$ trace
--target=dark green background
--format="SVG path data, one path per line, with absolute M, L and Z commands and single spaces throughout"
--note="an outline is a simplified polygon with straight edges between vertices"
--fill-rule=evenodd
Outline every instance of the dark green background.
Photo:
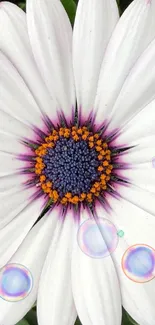
M 133 1 L 129 0 L 119 0 L 119 4 L 122 12 L 123 11 L 124 11 L 127 6 Z M 20 0 L 22 1 L 16 0 L 11 0 L 10 2 L 14 3 L 18 5 L 20 3 L 25 3 L 25 1 Z M 78 2 L 78 0 L 75 0 L 75 2 Z
M 27 315 L 26 315 L 24 320 L 20 321 L 17 325 L 38 325 L 37 323 L 36 314 L 36 310 L 35 306 L 32 310 L 31 309 Z M 70 2 L 73 0 L 62 0 L 62 2 L 68 13 L 70 17 L 71 22 L 73 23 L 74 19 L 75 11 L 75 7 L 74 3 L 70 4 Z M 123 314 L 122 325 L 133 325 L 131 324 L 137 325 L 123 309 Z M 121 14 L 125 9 L 132 1 L 130 0 L 117 0 L 119 4 L 119 7 Z M 25 9 L 25 0 L 24 1 L 20 0 L 10 0 L 10 2 L 11 2 L 18 5 L 19 6 L 23 9 Z M 77 320 L 76 325 L 80 325 L 81 324 L 79 320 Z M 79 1 L 77 0 L 73 1 L 76 3 Z M 60 318 L 61 320 L 61 316 L 60 314 Z M 69 6 L 68 4 L 69 2 Z

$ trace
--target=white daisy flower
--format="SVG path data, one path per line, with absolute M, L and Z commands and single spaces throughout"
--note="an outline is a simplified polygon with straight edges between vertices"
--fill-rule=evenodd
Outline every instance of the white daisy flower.
M 0 9 L 0 139 L 0 269 L 9 263 L 19 263 L 29 269 L 33 277 L 33 288 L 27 297 L 17 302 L 6 301 L 3 296 L 0 302 L 0 325 L 14 325 L 23 317 L 37 300 L 38 319 L 39 325 L 74 325 L 78 313 L 82 325 L 121 325 L 122 305 L 140 325 L 155 325 L 155 315 L 154 300 L 155 295 L 154 262 L 150 257 L 151 267 L 139 274 L 140 263 L 132 264 L 134 258 L 129 254 L 129 260 L 125 260 L 127 249 L 131 253 L 137 245 L 145 257 L 148 248 L 154 252 L 155 242 L 155 171 L 153 161 L 155 152 L 155 0 L 134 0 L 120 18 L 115 0 L 79 0 L 73 32 L 66 13 L 59 0 L 27 0 L 27 14 L 9 2 L 1 2 Z M 98 218 L 112 222 L 124 235 L 118 242 L 116 249 L 105 258 L 92 258 L 83 252 L 77 239 L 78 227 L 88 219 L 98 223 Z M 102 237 L 103 241 L 107 245 L 106 235 Z

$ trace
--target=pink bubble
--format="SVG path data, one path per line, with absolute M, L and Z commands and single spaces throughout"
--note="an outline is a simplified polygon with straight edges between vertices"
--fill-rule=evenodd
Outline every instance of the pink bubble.
M 12 263 L 13 264 L 8 264 L 4 267 L 3 268 L 0 273 L 0 297 L 7 301 L 14 302 L 22 300 L 27 297 L 30 292 L 32 289 L 33 282 L 32 280 L 32 276 L 29 270 L 24 266 L 20 264 Z
M 116 228 L 109 220 L 101 218 L 99 218 L 95 221 L 94 219 L 89 219 L 82 223 L 78 231 L 77 239 L 80 249 L 87 255 L 93 258 L 103 258 L 109 256 L 116 248 L 117 247 L 119 238 L 118 237 Z
M 152 160 L 152 165 L 154 169 L 155 167 L 155 156 Z
M 141 244 L 137 244 L 128 248 L 124 254 L 122 258 L 122 268 L 126 276 L 131 280 L 135 282 L 142 283 L 147 282 L 151 280 L 155 277 L 155 249 L 147 245 Z

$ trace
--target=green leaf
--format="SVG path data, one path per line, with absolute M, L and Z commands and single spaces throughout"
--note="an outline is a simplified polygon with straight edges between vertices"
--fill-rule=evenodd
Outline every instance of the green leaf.
M 128 314 L 123 308 L 122 315 L 122 325 L 138 325 Z M 77 318 L 75 325 L 82 325 L 79 319 Z
M 67 13 L 69 18 L 72 25 L 74 24 L 74 22 L 76 11 L 76 5 L 74 1 L 72 0 L 61 0 L 62 3 Z
M 79 319 L 77 317 L 76 323 L 75 321 L 75 325 L 81 325 L 81 323 Z
M 15 325 L 31 325 L 24 319 L 22 320 Z
M 18 4 L 19 7 L 25 11 L 26 10 L 26 6 L 25 2 L 22 2 Z
M 30 325 L 38 325 L 36 311 L 32 309 L 27 313 L 27 315 L 25 317 L 27 321 L 28 321 Z
M 129 315 L 123 308 L 123 310 L 122 325 L 138 325 Z
M 135 323 L 137 322 L 133 320 L 129 314 L 127 314 L 127 317 L 130 322 L 131 325 L 138 325 L 138 323 Z

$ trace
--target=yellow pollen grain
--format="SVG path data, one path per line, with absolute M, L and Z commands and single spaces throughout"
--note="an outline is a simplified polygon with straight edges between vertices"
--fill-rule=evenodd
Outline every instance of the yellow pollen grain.
M 77 134 L 73 136 L 73 138 L 76 142 L 77 141 L 79 140 L 79 136 Z
M 36 169 L 39 169 L 40 167 L 40 163 L 36 163 L 35 166 Z
M 105 158 L 106 160 L 110 161 L 111 159 L 110 155 L 106 155 Z
M 47 193 L 51 193 L 51 189 L 50 188 L 46 188 L 45 192 Z
M 94 143 L 93 142 L 89 142 L 89 147 L 92 148 L 94 147 Z
M 69 138 L 70 136 L 71 135 L 67 132 L 65 132 L 64 135 L 65 138 Z
M 67 198 L 66 199 L 65 197 L 61 199 L 61 203 L 63 204 L 67 204 L 68 201 Z
M 53 137 L 54 136 L 58 134 L 57 130 L 53 130 L 52 133 Z
M 96 143 L 98 146 L 101 146 L 102 142 L 102 140 L 97 140 Z
M 54 135 L 53 139 L 55 143 L 59 138 L 59 136 L 58 135 Z
M 65 132 L 70 134 L 70 129 L 69 128 L 65 128 L 64 130 Z
M 46 180 L 46 176 L 45 175 L 41 175 L 40 178 L 40 182 L 42 182 Z
M 38 157 L 37 156 L 36 160 L 38 163 L 42 163 L 43 162 L 42 158 Z
M 50 148 L 54 147 L 54 143 L 52 142 L 51 141 L 48 145 L 48 148 Z
M 86 194 L 85 193 L 81 193 L 81 195 L 80 195 L 82 199 L 85 199 L 86 198 Z
M 54 203 L 55 202 L 58 200 L 59 196 L 57 191 L 55 189 L 53 192 Z
M 92 193 L 88 193 L 87 196 L 87 200 L 90 204 L 93 200 L 92 197 Z
M 106 174 L 109 175 L 111 174 L 111 169 L 107 168 L 109 169 L 106 169 Z
M 106 176 L 107 175 L 103 174 L 100 176 L 100 179 L 105 180 Z
M 83 126 L 82 129 L 83 131 L 87 131 L 87 127 L 85 126 Z
M 81 135 L 82 135 L 82 129 L 80 127 L 77 131 L 78 134 Z
M 90 191 L 91 193 L 95 193 L 96 192 L 96 188 L 92 187 Z
M 97 192 L 93 195 L 98 196 L 99 196 L 100 192 Z
M 108 161 L 104 160 L 106 161 L 103 161 L 103 166 L 108 166 L 109 165 Z
M 104 167 L 103 169 L 103 166 L 99 166 L 98 169 L 98 171 L 101 171 L 99 172 L 103 171 Z
M 71 200 L 71 201 L 73 204 L 77 204 L 79 200 L 79 197 L 78 196 L 74 196 Z
M 43 143 L 42 145 L 42 149 L 43 147 L 44 149 L 48 147 L 48 144 L 47 143 Z
M 59 130 L 60 133 L 61 131 L 64 132 L 65 128 L 61 127 Z
M 44 182 L 41 186 L 44 191 L 46 188 L 46 184 Z
M 104 157 L 100 154 L 99 156 L 98 154 L 98 160 L 102 160 L 103 158 Z
M 94 138 L 97 139 L 99 138 L 99 136 L 96 132 L 96 134 L 94 134 Z
M 35 172 L 38 176 L 39 175 L 41 174 L 41 170 L 37 169 L 36 168 Z
M 102 146 L 102 147 L 106 149 L 108 147 L 107 143 L 103 143 Z
M 64 130 L 64 137 L 68 138 L 70 135 L 70 129 L 66 128 Z
M 94 187 L 97 188 L 101 185 L 100 184 L 99 182 L 95 182 Z
M 47 187 L 51 187 L 52 185 L 52 184 L 49 180 L 46 184 Z
M 83 140 L 86 140 L 88 136 L 85 134 L 83 134 L 82 137 Z
M 64 131 L 60 131 L 59 129 L 59 136 L 63 136 L 64 135 Z
M 98 146 L 96 146 L 95 150 L 96 148 L 96 151 L 100 152 L 102 149 L 102 147 Z
M 77 129 L 76 125 L 75 127 L 74 125 L 72 128 L 73 131 L 76 131 Z
M 72 197 L 72 194 L 69 192 L 68 191 L 65 195 L 65 197 L 69 199 L 70 198 Z

